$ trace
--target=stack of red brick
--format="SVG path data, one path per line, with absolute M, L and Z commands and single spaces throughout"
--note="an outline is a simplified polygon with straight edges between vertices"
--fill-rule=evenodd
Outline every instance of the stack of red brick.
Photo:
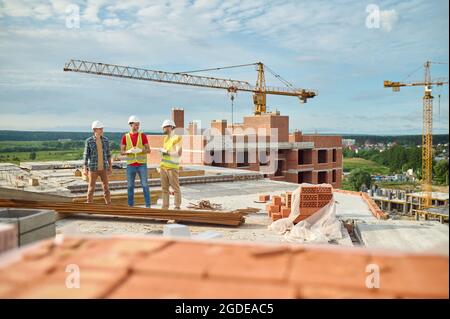
M 250 298 L 396 298 L 448 298 L 448 256 L 440 256 L 374 251 L 362 248 L 323 247 L 281 244 L 231 243 L 153 238 L 67 238 L 62 242 L 45 241 L 21 254 L 20 259 L 0 267 L 0 298 Z M 368 284 L 372 275 L 367 266 L 378 265 L 381 284 L 378 289 Z
M 300 215 L 293 223 L 297 223 L 316 213 L 319 209 L 327 205 L 333 197 L 333 190 L 331 186 L 315 185 L 311 185 L 309 186 L 302 186 L 300 194 Z M 270 218 L 275 221 L 281 218 L 285 218 L 289 216 L 291 212 L 291 208 L 292 192 L 287 192 L 280 196 L 273 196 L 271 203 L 266 205 L 266 210 Z M 260 201 L 267 201 L 269 197 L 265 195 L 260 196 Z
M 281 218 L 285 218 L 289 216 L 291 211 L 291 204 L 292 192 L 286 192 L 285 194 L 278 196 L 272 196 L 272 201 L 271 203 L 266 205 L 266 210 L 268 214 L 268 215 L 273 221 L 277 220 Z
M 333 189 L 331 186 L 315 185 L 309 186 L 302 186 L 300 193 L 300 216 L 296 219 L 294 223 L 297 223 L 307 218 L 315 213 L 320 209 L 325 206 L 329 203 L 333 196 Z

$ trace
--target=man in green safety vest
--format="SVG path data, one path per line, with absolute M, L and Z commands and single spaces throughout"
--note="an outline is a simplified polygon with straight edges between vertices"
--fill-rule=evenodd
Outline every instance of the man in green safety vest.
M 125 134 L 122 139 L 120 150 L 121 155 L 125 155 L 127 158 L 127 175 L 128 197 L 128 206 L 130 207 L 134 206 L 134 191 L 136 174 L 139 175 L 144 196 L 145 204 L 147 208 L 150 207 L 150 192 L 148 182 L 147 153 L 150 153 L 149 143 L 145 133 L 139 131 L 140 125 L 140 120 L 135 116 L 133 115 L 129 117 L 128 123 L 130 127 L 130 132 Z
M 175 124 L 172 120 L 165 120 L 162 125 L 163 130 L 165 135 L 162 148 L 160 150 L 161 154 L 160 173 L 162 192 L 162 201 L 163 199 L 162 209 L 169 209 L 169 187 L 172 187 L 174 192 L 175 202 L 174 200 L 175 209 L 180 209 L 181 201 L 181 195 L 179 183 L 179 160 L 182 154 L 181 136 L 174 134 Z

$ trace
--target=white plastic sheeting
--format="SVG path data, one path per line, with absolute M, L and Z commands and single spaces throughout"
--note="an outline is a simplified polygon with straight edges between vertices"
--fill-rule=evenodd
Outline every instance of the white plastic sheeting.
M 342 239 L 341 225 L 340 221 L 336 218 L 336 204 L 334 198 L 325 206 L 320 209 L 314 214 L 295 225 L 293 223 L 300 214 L 300 194 L 302 186 L 311 186 L 311 184 L 304 183 L 299 186 L 299 188 L 292 193 L 291 205 L 292 209 L 290 214 L 287 218 L 283 218 L 273 222 L 268 228 L 284 236 L 285 240 L 291 242 L 327 243 L 332 240 Z M 322 186 L 332 186 L 328 184 L 322 184 Z

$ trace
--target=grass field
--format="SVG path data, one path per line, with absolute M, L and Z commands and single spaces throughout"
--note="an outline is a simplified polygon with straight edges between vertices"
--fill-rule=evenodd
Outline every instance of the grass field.
M 37 157 L 34 160 L 30 159 L 30 152 L 14 152 L 0 153 L 0 162 L 7 162 L 16 163 L 28 161 L 40 161 L 63 160 L 76 160 L 82 158 L 83 150 L 81 149 L 77 149 L 73 150 L 49 151 L 39 151 L 35 152 Z
M 349 172 L 354 169 L 360 168 L 370 173 L 371 174 L 378 174 L 385 175 L 389 174 L 389 170 L 388 167 L 384 166 L 372 161 L 361 158 L 344 158 L 343 166 L 344 172 Z
M 82 159 L 84 141 L 71 141 L 67 142 L 49 141 L 0 141 L 0 162 L 7 162 L 16 163 L 27 161 L 41 161 L 64 160 L 75 160 Z M 36 157 L 33 159 L 30 155 L 31 153 L 35 153 Z M 112 151 L 113 154 L 118 152 L 116 151 Z

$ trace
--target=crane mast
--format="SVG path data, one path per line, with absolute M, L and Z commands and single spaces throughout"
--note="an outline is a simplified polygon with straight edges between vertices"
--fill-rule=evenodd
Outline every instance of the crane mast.
M 424 81 L 412 82 L 400 82 L 384 81 L 384 87 L 388 87 L 392 88 L 394 92 L 399 92 L 400 87 L 413 86 L 424 86 L 423 107 L 423 118 L 422 141 L 422 190 L 425 195 L 423 199 L 422 206 L 425 208 L 432 206 L 432 166 L 433 154 L 432 156 L 433 148 L 432 136 L 433 122 L 433 104 L 432 85 L 441 86 L 449 83 L 446 79 L 440 79 L 432 80 L 430 72 L 431 64 L 435 62 L 427 61 L 424 64 Z

